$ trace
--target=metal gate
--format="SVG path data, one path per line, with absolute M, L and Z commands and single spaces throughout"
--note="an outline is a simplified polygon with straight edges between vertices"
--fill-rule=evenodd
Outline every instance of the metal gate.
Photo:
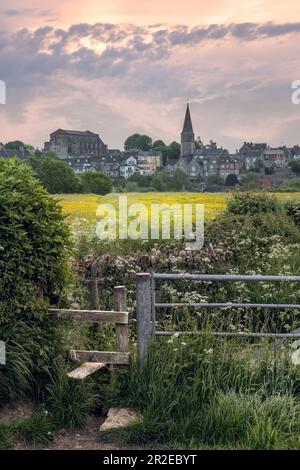
M 300 309 L 300 304 L 232 303 L 156 303 L 155 294 L 156 280 L 177 281 L 183 280 L 192 282 L 196 281 L 231 281 L 254 282 L 300 282 L 300 276 L 274 276 L 252 275 L 219 275 L 197 274 L 177 274 L 155 273 L 139 273 L 137 276 L 137 330 L 138 352 L 139 363 L 143 363 L 146 354 L 151 340 L 154 336 L 169 336 L 174 335 L 174 332 L 168 331 L 156 331 L 156 309 L 161 308 L 170 309 L 174 307 L 195 307 L 208 309 L 221 308 L 258 308 L 277 309 L 281 310 L 288 309 Z M 217 332 L 211 332 L 211 334 L 216 336 L 263 337 L 290 339 L 300 338 L 300 328 L 297 328 L 293 333 L 261 333 Z M 175 334 L 196 335 L 203 334 L 203 331 L 191 331 L 185 332 L 179 331 Z

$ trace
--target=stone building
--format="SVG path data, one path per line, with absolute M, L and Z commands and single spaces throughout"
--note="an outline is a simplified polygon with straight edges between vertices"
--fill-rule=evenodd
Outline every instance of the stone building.
M 107 147 L 98 135 L 90 131 L 76 131 L 59 129 L 50 134 L 50 142 L 45 142 L 44 151 L 54 151 L 60 159 L 65 159 L 85 157 L 89 157 L 100 156 L 107 152 Z
M 245 170 L 250 170 L 254 168 L 256 164 L 259 160 L 263 161 L 263 156 L 264 152 L 268 149 L 268 145 L 266 143 L 262 143 L 244 142 L 244 143 L 238 152 L 243 163 L 244 169 Z

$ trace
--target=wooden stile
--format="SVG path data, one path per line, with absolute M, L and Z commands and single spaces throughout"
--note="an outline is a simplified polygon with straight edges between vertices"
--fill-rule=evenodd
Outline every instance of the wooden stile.
M 115 323 L 116 333 L 116 345 L 117 351 L 113 352 L 109 351 L 86 351 L 72 350 L 71 353 L 73 359 L 83 363 L 81 365 L 67 374 L 69 378 L 82 380 L 101 369 L 107 367 L 111 364 L 118 365 L 129 365 L 130 359 L 128 331 L 128 318 L 125 286 L 116 286 L 114 289 L 114 311 L 86 310 L 64 309 L 49 309 L 48 313 L 51 317 L 59 319 L 62 318 L 68 318 L 79 321 L 100 322 Z M 94 290 L 94 301 L 96 294 L 96 290 Z
M 123 324 L 128 325 L 128 312 L 124 311 L 114 312 L 116 311 L 83 310 L 61 309 L 48 309 L 49 315 L 50 315 L 57 319 L 62 318 L 69 318 L 80 321 L 103 322 Z
M 116 341 L 117 351 L 124 352 L 129 352 L 128 324 L 116 323 Z M 116 312 L 121 312 L 127 310 L 127 304 L 125 286 L 116 286 L 114 289 L 114 307 Z
M 74 359 L 83 362 L 95 362 L 99 363 L 120 364 L 124 364 L 129 365 L 130 353 L 128 352 L 121 352 L 99 351 L 89 351 L 71 350 L 71 354 Z
M 68 377 L 73 379 L 82 380 L 91 375 L 99 370 L 107 367 L 107 363 L 101 363 L 85 362 L 78 367 L 67 374 Z

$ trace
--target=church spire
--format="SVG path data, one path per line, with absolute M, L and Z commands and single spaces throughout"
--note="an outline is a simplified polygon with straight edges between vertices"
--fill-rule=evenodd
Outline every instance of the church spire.
M 183 128 L 181 135 L 181 157 L 189 156 L 193 154 L 194 148 L 194 142 L 195 138 L 193 130 L 192 122 L 190 113 L 189 102 L 187 104 Z
M 193 129 L 190 112 L 189 106 L 189 102 L 188 101 L 186 111 L 183 128 L 183 132 L 189 132 L 193 133 Z

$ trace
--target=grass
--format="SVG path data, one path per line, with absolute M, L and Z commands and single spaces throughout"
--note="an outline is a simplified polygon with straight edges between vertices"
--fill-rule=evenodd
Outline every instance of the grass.
M 69 380 L 63 368 L 59 368 L 56 372 L 47 388 L 47 402 L 55 423 L 71 428 L 83 426 L 90 412 L 97 402 L 97 396 L 92 389 L 91 382 L 75 381 Z
M 117 401 L 138 409 L 144 416 L 143 422 L 132 426 L 126 430 L 110 432 L 106 438 L 114 438 L 122 439 L 131 444 L 152 446 L 163 445 L 169 448 L 179 447 L 189 449 L 216 448 L 247 449 L 280 449 L 299 448 L 300 414 L 300 402 L 298 397 L 300 373 L 298 369 L 292 365 L 287 354 L 282 351 L 274 350 L 266 343 L 261 343 L 261 352 L 257 356 L 258 344 L 250 345 L 247 341 L 219 340 L 208 335 L 191 340 L 179 338 L 169 342 L 156 340 L 153 346 L 143 369 L 134 368 Z
M 47 443 L 53 440 L 55 427 L 52 417 L 42 410 L 35 413 L 35 414 L 20 421 L 0 423 L 0 450 L 13 449 L 17 440 L 27 445 L 39 446 Z

